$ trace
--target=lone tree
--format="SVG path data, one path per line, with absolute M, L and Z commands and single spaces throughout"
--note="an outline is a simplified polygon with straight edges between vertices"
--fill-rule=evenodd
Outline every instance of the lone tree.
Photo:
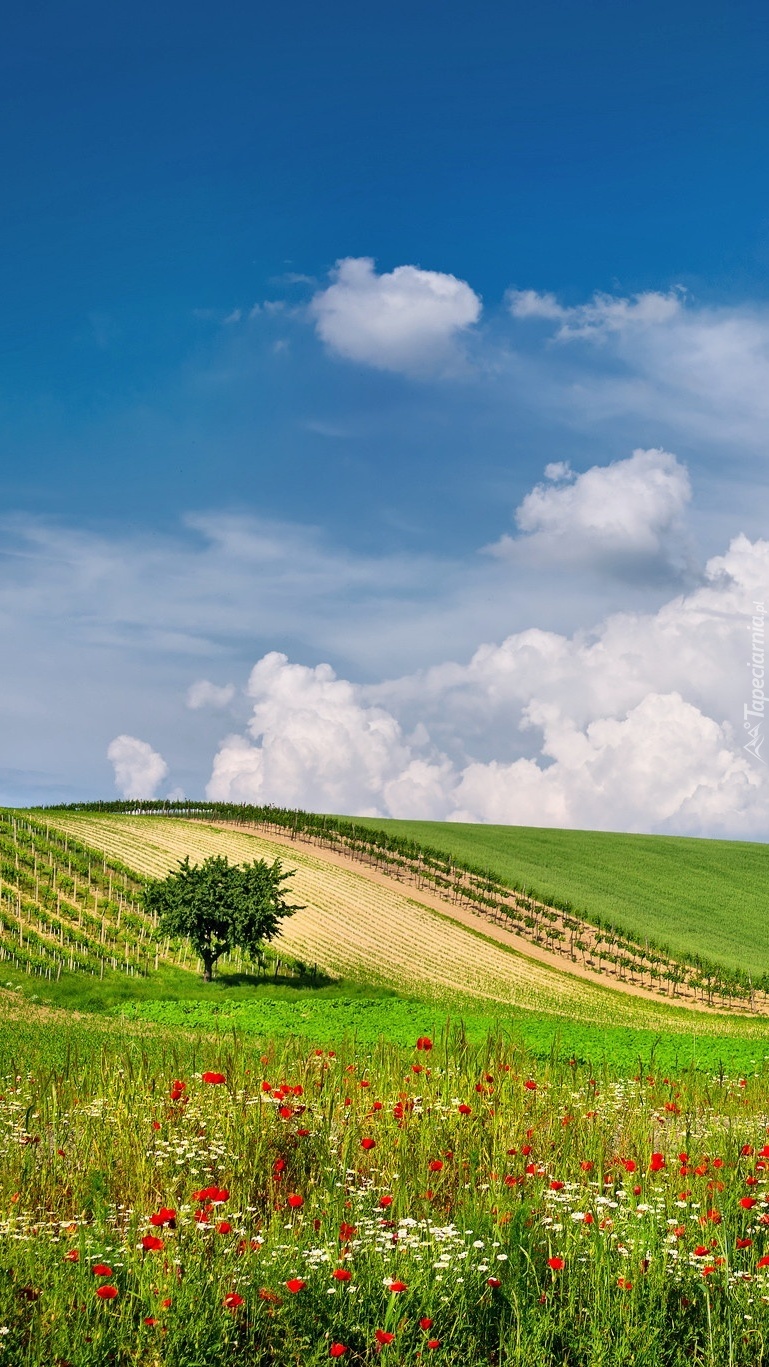
M 283 872 L 279 859 L 270 866 L 264 861 L 232 866 L 225 855 L 208 857 L 202 864 L 191 864 L 188 856 L 166 878 L 149 880 L 143 888 L 142 903 L 146 913 L 157 917 L 157 933 L 177 938 L 187 937 L 203 963 L 203 980 L 210 983 L 217 958 L 237 947 L 258 960 L 264 943 L 280 933 L 280 920 L 302 908 L 286 902 L 283 885 L 294 871 Z

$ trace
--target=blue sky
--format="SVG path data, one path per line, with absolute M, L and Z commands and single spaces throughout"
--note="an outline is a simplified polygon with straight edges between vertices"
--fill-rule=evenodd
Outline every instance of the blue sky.
M 2 217 L 0 619 L 5 644 L 0 722 L 0 801 L 24 803 L 131 790 L 260 798 L 393 814 L 604 825 L 762 836 L 768 809 L 762 760 L 743 750 L 744 623 L 766 595 L 766 434 L 769 415 L 769 14 L 761 3 L 550 4 L 315 6 L 37 4 L 12 17 L 0 58 L 5 212 Z M 654 797 L 656 757 L 687 735 L 669 795 Z

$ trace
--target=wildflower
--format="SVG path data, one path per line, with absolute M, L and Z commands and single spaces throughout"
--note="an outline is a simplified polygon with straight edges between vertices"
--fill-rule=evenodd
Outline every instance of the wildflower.
M 736 1245 L 737 1249 L 745 1249 L 751 1247 L 753 1242 L 751 1238 L 745 1237 L 747 1238 L 736 1238 Z
M 207 1071 L 202 1073 L 202 1081 L 208 1084 L 216 1085 L 225 1083 L 226 1079 L 225 1074 L 219 1072 Z
M 186 1084 L 181 1080 L 177 1079 L 172 1082 L 169 1092 L 169 1099 L 175 1102 L 183 1099 L 185 1093 L 187 1089 Z
M 532 1091 L 537 1089 L 537 1083 L 532 1079 L 526 1079 L 524 1082 L 524 1088 Z
M 420 1318 L 419 1324 L 420 1328 L 424 1331 L 426 1331 L 433 1327 L 434 1322 L 431 1318 L 427 1317 Z
M 361 1148 L 366 1151 L 370 1151 L 376 1146 L 376 1142 L 373 1138 L 369 1137 L 364 1137 L 361 1141 Z
M 79 1261 L 80 1255 L 78 1249 L 71 1249 L 63 1255 L 63 1260 L 75 1263 Z
M 394 1333 L 378 1329 L 377 1329 L 374 1336 L 378 1345 L 382 1346 L 391 1344 L 393 1342 L 395 1337 Z
M 97 1297 L 103 1300 L 110 1300 L 115 1299 L 118 1295 L 118 1290 L 114 1285 L 104 1284 L 97 1288 L 96 1293 Z
M 232 1226 L 229 1221 L 223 1220 L 216 1225 L 216 1230 L 217 1234 L 224 1235 L 228 1234 L 232 1232 Z
M 458 1109 L 459 1114 L 464 1115 L 470 1115 L 472 1112 L 471 1107 L 465 1103 L 461 1103 L 463 1104 L 459 1104 Z
M 399 1280 L 393 1280 L 389 1282 L 388 1287 L 389 1291 L 394 1294 L 401 1293 L 408 1289 L 407 1284 Z
M 337 1268 L 331 1274 L 334 1279 L 341 1282 L 348 1282 L 352 1279 L 352 1274 L 348 1269 L 342 1268 Z
M 225 1188 L 219 1188 L 212 1185 L 192 1193 L 193 1199 L 202 1202 L 210 1202 L 213 1204 L 220 1204 L 226 1202 L 229 1198 L 229 1190 Z
M 164 1247 L 164 1241 L 159 1237 L 151 1235 L 145 1235 L 141 1241 L 141 1246 L 147 1251 L 161 1251 Z
M 112 1270 L 110 1266 L 104 1263 L 98 1263 L 93 1265 L 92 1270 L 93 1275 L 103 1277 L 108 1277 L 112 1276 Z
M 432 1338 L 427 1341 L 427 1345 L 426 1345 L 428 1349 L 439 1349 L 441 1346 L 441 1341 L 438 1339 Z
M 291 1209 L 298 1209 L 302 1207 L 304 1203 L 304 1199 L 300 1194 L 292 1193 L 287 1197 L 287 1203 Z
M 487 1278 L 487 1285 L 492 1288 L 499 1288 L 501 1285 L 501 1281 L 497 1278 L 492 1276 L 492 1277 Z
M 339 1229 L 339 1236 L 341 1240 L 348 1240 L 354 1237 L 357 1232 L 357 1226 L 345 1222 L 341 1222 Z
M 381 1208 L 387 1208 L 391 1206 L 393 1202 L 393 1197 L 389 1195 L 385 1195 L 380 1198 L 379 1204 Z
M 149 1223 L 155 1227 L 162 1227 L 166 1225 L 173 1227 L 176 1221 L 176 1211 L 173 1209 L 162 1207 L 149 1217 Z
M 347 1347 L 341 1343 L 335 1342 L 330 1345 L 329 1354 L 330 1358 L 341 1358 L 347 1351 Z
M 306 1282 L 299 1278 L 293 1278 L 288 1280 L 285 1284 L 289 1291 L 294 1294 L 301 1292 L 306 1286 Z
M 757 1204 L 757 1199 L 750 1197 L 744 1197 L 739 1199 L 739 1204 L 743 1209 L 750 1210 Z
M 244 1302 L 244 1298 L 236 1292 L 231 1292 L 224 1296 L 223 1305 L 228 1309 L 238 1309 Z
M 418 1038 L 416 1045 L 416 1048 L 421 1051 L 430 1051 L 433 1047 L 433 1042 L 430 1037 L 423 1036 Z
M 554 1271 L 559 1271 L 563 1269 L 565 1265 L 565 1260 L 559 1256 L 551 1256 L 548 1260 L 548 1266 Z
M 438 1172 L 442 1171 L 444 1165 L 441 1160 L 430 1160 L 428 1167 L 429 1171 L 434 1172 Z
M 622 1277 L 617 1279 L 617 1286 L 622 1290 L 632 1290 L 632 1283 L 628 1280 Z
M 756 1267 L 761 1268 L 769 1266 L 769 1256 L 762 1256 L 757 1262 Z
M 663 1154 L 659 1152 L 654 1152 L 651 1156 L 649 1167 L 651 1172 L 657 1172 L 663 1170 L 666 1166 Z
M 156 1317 L 152 1316 L 148 1316 L 143 1318 L 143 1323 L 151 1327 L 157 1325 L 159 1322 Z

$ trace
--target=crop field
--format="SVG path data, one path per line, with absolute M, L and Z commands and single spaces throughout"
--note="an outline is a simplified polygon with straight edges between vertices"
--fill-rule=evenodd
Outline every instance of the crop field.
M 766 926 L 767 890 L 769 886 L 769 844 L 555 829 L 355 818 L 356 825 L 389 832 L 436 848 L 490 870 L 516 884 L 533 889 L 546 900 L 569 900 L 575 912 L 618 922 L 640 938 L 649 937 L 679 953 L 701 953 L 731 968 L 742 968 L 757 975 L 769 971 L 769 937 Z
M 378 885 L 354 870 L 337 867 L 302 846 L 294 849 L 252 834 L 159 817 L 98 816 L 55 814 L 56 826 L 142 874 L 162 876 L 186 854 L 198 861 L 213 853 L 225 854 L 234 861 L 281 858 L 286 868 L 296 868 L 290 895 L 307 906 L 284 923 L 280 942 L 289 954 L 339 976 L 362 979 L 409 996 L 437 1000 L 451 998 L 497 1005 L 511 1013 L 531 1009 L 597 1025 L 622 1023 L 630 1027 L 684 1032 L 713 1030 L 714 1019 L 615 991 L 541 964 L 469 930 L 395 890 Z M 724 1021 L 724 1031 L 745 1029 L 743 1021 Z M 755 1025 L 756 1039 L 769 1038 L 769 1028 Z

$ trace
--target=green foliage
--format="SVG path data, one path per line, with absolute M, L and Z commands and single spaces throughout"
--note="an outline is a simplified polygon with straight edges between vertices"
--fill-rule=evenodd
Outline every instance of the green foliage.
M 158 935 L 188 939 L 204 964 L 204 980 L 209 981 L 218 958 L 238 948 L 258 962 L 264 944 L 279 935 L 281 919 L 299 909 L 298 905 L 288 905 L 282 885 L 293 873 L 283 871 L 279 859 L 271 865 L 259 860 L 243 865 L 231 865 L 226 856 L 214 855 L 199 864 L 192 864 L 188 856 L 179 862 L 179 867 L 165 878 L 150 880 L 145 886 L 141 899 L 145 912 L 157 919 Z

